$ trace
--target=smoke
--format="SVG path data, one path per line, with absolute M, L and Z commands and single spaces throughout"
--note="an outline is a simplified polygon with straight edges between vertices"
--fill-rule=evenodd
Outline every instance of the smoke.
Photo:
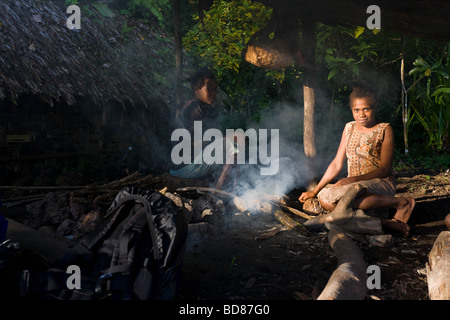
M 305 186 L 310 178 L 306 164 L 302 141 L 303 121 L 303 108 L 285 103 L 276 106 L 264 114 L 261 121 L 257 123 L 252 123 L 247 127 L 257 129 L 255 130 L 266 129 L 268 133 L 279 130 L 278 141 L 278 157 L 272 157 L 270 166 L 278 168 L 278 172 L 272 175 L 261 175 L 260 167 L 265 165 L 259 162 L 255 165 L 249 164 L 250 160 L 243 165 L 237 163 L 239 174 L 237 180 L 237 184 L 234 189 L 234 193 L 245 199 L 252 199 L 264 197 L 264 195 L 281 196 L 287 193 L 293 189 L 300 186 Z M 274 152 L 271 148 L 270 140 L 273 136 L 269 136 L 267 141 L 259 141 L 259 144 L 267 143 L 267 150 L 269 154 Z M 258 136 L 259 140 L 265 137 Z

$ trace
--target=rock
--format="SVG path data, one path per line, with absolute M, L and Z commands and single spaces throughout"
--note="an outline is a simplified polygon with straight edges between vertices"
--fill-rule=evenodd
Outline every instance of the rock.
M 165 194 L 164 195 L 172 201 L 177 207 L 183 207 L 183 202 L 182 197 L 178 194 L 169 192 L 165 192 Z
M 56 232 L 56 233 L 62 236 L 70 235 L 72 232 L 73 227 L 76 225 L 76 222 L 70 219 L 66 219 L 57 227 Z
M 71 218 L 72 220 L 77 221 L 82 215 L 87 213 L 88 211 L 89 213 L 90 206 L 90 202 L 82 198 L 71 197 L 69 201 L 69 207 Z
M 25 220 L 25 224 L 30 227 L 35 229 L 43 225 L 45 223 L 43 222 L 45 215 L 45 201 L 41 200 L 39 201 L 33 202 L 27 205 L 26 208 L 27 212 L 27 216 Z
M 73 235 L 74 235 L 76 239 L 94 230 L 97 225 L 101 222 L 103 218 L 103 214 L 100 211 L 96 210 L 91 210 L 90 212 L 84 215 L 79 219 L 74 227 L 73 231 Z
M 56 203 L 48 203 L 45 208 L 45 210 L 44 223 L 52 225 L 58 225 L 64 221 L 66 219 L 70 217 L 70 213 L 69 209 L 67 205 L 61 206 L 60 204 Z

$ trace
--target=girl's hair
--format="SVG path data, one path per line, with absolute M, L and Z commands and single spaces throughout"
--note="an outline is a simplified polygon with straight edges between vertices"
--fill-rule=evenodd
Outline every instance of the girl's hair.
M 200 70 L 190 78 L 191 89 L 194 91 L 199 88 L 203 87 L 205 83 L 205 79 L 209 79 L 216 80 L 215 76 L 210 70 L 206 69 L 201 69 L 203 70 Z
M 356 98 L 367 98 L 371 107 L 374 108 L 377 106 L 377 102 L 375 96 L 375 95 L 372 90 L 362 86 L 358 86 L 353 88 L 353 90 L 349 96 L 350 103 L 350 107 L 351 109 L 352 100 Z

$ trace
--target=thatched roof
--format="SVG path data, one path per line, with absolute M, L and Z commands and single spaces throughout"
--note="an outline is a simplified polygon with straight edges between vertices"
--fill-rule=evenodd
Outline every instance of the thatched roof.
M 138 21 L 130 21 L 122 15 L 118 14 L 114 17 L 106 17 L 91 7 L 89 13 L 82 11 L 80 30 L 70 30 L 66 25 L 67 18 L 71 15 L 66 13 L 67 6 L 58 5 L 51 1 L 33 0 L 7 1 L 1 0 L 0 5 L 0 100 L 16 102 L 21 95 L 32 95 L 51 105 L 56 101 L 64 100 L 70 105 L 76 102 L 77 97 L 83 97 L 98 105 L 110 101 L 117 101 L 124 106 L 135 105 L 148 106 L 153 99 L 162 99 L 169 104 L 172 99 L 172 93 L 170 81 L 174 62 L 173 42 L 154 26 L 150 27 Z
M 257 0 L 260 2 L 271 7 L 279 9 L 280 12 L 285 15 L 311 19 L 331 25 L 337 24 L 359 26 L 365 27 L 367 19 L 370 15 L 366 11 L 369 6 L 375 4 L 380 8 L 381 14 L 381 28 L 389 30 L 397 33 L 403 35 L 447 42 L 450 41 L 450 1 L 446 0 L 357 0 L 285 0 L 281 1 L 277 0 Z

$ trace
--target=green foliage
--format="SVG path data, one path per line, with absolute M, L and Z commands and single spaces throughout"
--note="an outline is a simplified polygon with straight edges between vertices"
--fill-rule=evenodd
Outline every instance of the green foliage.
M 166 26 L 172 17 L 172 11 L 170 3 L 170 0 L 128 0 L 127 3 L 126 8 L 121 10 L 121 14 L 131 15 L 135 16 L 148 20 L 154 17 L 158 23 L 161 27 L 166 28 Z
M 233 1 L 215 1 L 210 10 L 206 12 L 202 22 L 197 13 L 193 19 L 199 22 L 185 35 L 183 45 L 191 54 L 204 60 L 206 64 L 212 65 L 220 78 L 224 72 L 230 70 L 239 73 L 240 65 L 242 61 L 241 54 L 251 35 L 263 27 L 267 22 L 271 14 L 271 10 L 256 2 L 252 2 L 247 0 L 237 0 Z
M 447 171 L 450 167 L 450 154 L 444 153 L 432 154 L 432 155 L 424 153 L 420 154 L 415 154 L 414 157 L 405 157 L 401 152 L 396 152 L 394 158 L 394 168 L 395 172 L 407 171 L 421 173 L 425 171 L 438 172 L 443 172 Z M 429 177 L 424 177 L 427 179 Z
M 408 73 L 416 78 L 414 84 L 419 84 L 422 79 L 427 78 L 426 86 L 415 88 L 410 104 L 413 110 L 412 119 L 416 119 L 419 124 L 424 128 L 427 135 L 427 147 L 431 148 L 436 151 L 442 151 L 448 143 L 449 139 L 448 133 L 450 120 L 450 88 L 449 73 L 450 69 L 446 52 L 446 56 L 447 60 L 440 59 L 430 63 L 420 56 L 413 62 L 414 68 Z M 435 88 L 432 93 L 431 88 Z
M 245 61 L 242 57 L 242 53 L 251 36 L 266 25 L 272 15 L 272 9 L 266 7 L 259 3 L 246 0 L 236 0 L 230 1 L 216 0 L 208 11 L 204 13 L 202 21 L 197 13 L 192 17 L 196 23 L 185 35 L 183 39 L 183 45 L 190 56 L 195 58 L 199 66 L 213 69 L 219 80 L 221 86 L 228 96 L 228 109 L 238 112 L 247 119 L 257 121 L 261 118 L 261 113 L 277 100 L 282 93 L 281 85 L 293 74 L 287 75 L 285 71 L 277 71 L 258 68 Z

